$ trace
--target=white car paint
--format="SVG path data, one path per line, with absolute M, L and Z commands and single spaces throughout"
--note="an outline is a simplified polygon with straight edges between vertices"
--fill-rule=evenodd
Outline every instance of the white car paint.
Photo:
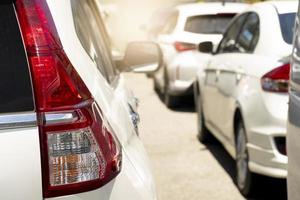
M 216 15 L 220 13 L 228 13 L 232 14 L 241 12 L 249 5 L 241 3 L 227 3 L 223 6 L 221 2 L 219 3 L 198 3 L 182 5 L 176 7 L 174 13 L 178 12 L 178 20 L 176 21 L 176 25 L 173 31 L 169 33 L 162 33 L 158 36 L 157 41 L 161 46 L 164 56 L 164 60 L 165 66 L 154 74 L 154 80 L 160 90 L 164 92 L 163 90 L 165 86 L 165 75 L 167 75 L 169 83 L 169 94 L 177 96 L 186 94 L 191 87 L 195 77 L 195 72 L 203 67 L 205 62 L 205 58 L 209 56 L 208 54 L 199 54 L 200 60 L 196 62 L 194 56 L 195 52 L 178 52 L 174 47 L 174 42 L 181 42 L 193 44 L 197 46 L 200 43 L 204 41 L 211 41 L 216 46 L 222 38 L 222 34 L 199 34 L 185 31 L 185 27 L 187 20 L 189 17 L 205 15 Z
M 94 65 L 95 65 L 85 51 L 77 37 L 74 26 L 70 0 L 49 0 L 47 1 L 56 24 L 59 35 L 67 55 L 93 95 L 103 112 L 110 122 L 123 147 L 124 163 L 124 167 L 121 172 L 121 176 L 116 177 L 115 183 L 106 188 L 105 192 L 111 191 L 111 196 L 107 199 L 119 199 L 125 195 L 126 199 L 156 199 L 156 195 L 151 171 L 149 167 L 149 163 L 143 146 L 135 131 L 135 130 L 129 115 L 127 92 L 125 88 L 124 79 L 121 74 L 119 82 L 115 88 L 108 84 L 104 77 L 100 73 Z M 96 200 L 97 199 L 102 196 L 103 192 L 100 188 L 97 195 L 94 195 Z M 80 199 L 89 199 L 88 195 L 73 195 L 75 200 L 79 196 L 85 196 Z M 114 187 L 116 184 L 118 187 Z
M 288 97 L 287 93 L 279 93 L 267 92 L 262 89 L 260 81 L 263 75 L 275 68 L 284 64 L 281 60 L 282 58 L 290 55 L 292 46 L 284 41 L 281 33 L 277 9 L 280 14 L 285 13 L 296 12 L 297 1 L 285 1 L 283 2 L 275 2 L 257 3 L 247 9 L 244 13 L 250 12 L 258 14 L 260 23 L 259 27 L 260 31 L 258 42 L 255 49 L 252 53 L 222 53 L 213 55 L 208 64 L 205 73 L 199 71 L 197 75 L 197 81 L 201 97 L 205 119 L 205 123 L 214 136 L 218 138 L 232 157 L 236 156 L 235 148 L 234 119 L 237 109 L 241 112 L 247 135 L 248 142 L 247 147 L 249 154 L 249 167 L 250 171 L 269 176 L 279 178 L 285 178 L 287 175 L 287 156 L 279 153 L 275 145 L 274 137 L 279 136 L 285 137 L 286 133 L 286 126 L 288 103 Z
M 135 200 L 157 200 L 154 183 L 148 159 L 142 143 L 137 134 L 134 126 L 129 115 L 130 111 L 128 105 L 129 101 L 132 96 L 130 91 L 125 87 L 124 79 L 121 74 L 118 81 L 114 87 L 108 83 L 106 79 L 101 75 L 94 63 L 88 55 L 81 44 L 75 31 L 71 5 L 71 0 L 46 0 L 55 23 L 63 48 L 74 67 L 81 77 L 109 122 L 122 146 L 122 152 L 123 156 L 121 173 L 112 181 L 100 188 L 92 191 L 71 195 L 52 198 L 47 198 L 54 200 L 97 200 L 101 199 L 112 200 L 126 199 Z M 43 199 L 42 188 L 42 178 L 39 131 L 37 125 L 31 128 L 20 128 L 0 131 L 0 147 L 1 151 L 0 156 L 3 162 L 0 167 L 2 171 L 0 178 L 1 189 L 0 199 L 19 200 L 20 198 L 34 200 Z

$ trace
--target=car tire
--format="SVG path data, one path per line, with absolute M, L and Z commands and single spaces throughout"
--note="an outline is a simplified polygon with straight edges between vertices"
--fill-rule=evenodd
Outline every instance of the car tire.
M 174 108 L 178 106 L 179 105 L 178 101 L 179 101 L 178 97 L 170 95 L 169 95 L 167 91 L 164 93 L 164 101 L 165 105 L 169 108 Z
M 153 83 L 154 91 L 159 94 L 160 92 L 160 91 L 157 81 L 156 82 L 155 78 L 153 78 Z
M 242 195 L 246 197 L 248 197 L 253 195 L 256 189 L 254 188 L 255 184 L 256 175 L 251 172 L 249 168 L 249 156 L 247 146 L 247 142 L 246 131 L 242 120 L 239 120 L 236 131 L 236 146 L 235 144 L 236 152 L 236 183 L 238 188 Z
M 200 142 L 204 144 L 207 143 L 209 143 L 210 140 L 211 142 L 212 136 L 211 134 L 205 125 L 204 116 L 202 108 L 201 97 L 199 91 L 195 91 L 195 104 L 197 115 L 197 137 Z

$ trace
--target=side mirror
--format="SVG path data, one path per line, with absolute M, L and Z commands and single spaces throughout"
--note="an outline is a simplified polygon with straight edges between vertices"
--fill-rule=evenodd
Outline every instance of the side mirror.
M 213 43 L 209 41 L 205 41 L 207 42 L 201 42 L 198 47 L 198 50 L 203 53 L 213 53 Z
M 127 47 L 124 58 L 120 63 L 118 67 L 118 69 L 122 72 L 128 72 L 133 71 L 139 73 L 152 73 L 158 70 L 159 68 L 162 64 L 162 52 L 158 44 L 157 44 L 153 42 L 131 42 Z

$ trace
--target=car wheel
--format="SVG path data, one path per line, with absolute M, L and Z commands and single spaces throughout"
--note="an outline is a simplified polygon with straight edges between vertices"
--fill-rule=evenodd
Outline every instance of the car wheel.
M 241 193 L 245 196 L 249 196 L 253 194 L 254 190 L 254 186 L 253 181 L 254 183 L 255 176 L 249 169 L 248 162 L 249 164 L 249 156 L 247 146 L 247 140 L 245 128 L 243 123 L 241 119 L 239 123 L 238 121 L 236 136 L 236 183 Z
M 165 92 L 164 97 L 164 101 L 165 105 L 169 108 L 173 108 L 178 106 L 178 97 L 173 96 L 168 94 L 169 93 Z
M 203 143 L 207 143 L 211 140 L 212 136 L 205 125 L 203 110 L 202 111 L 201 97 L 199 93 L 200 92 L 195 92 L 195 103 L 197 115 L 197 122 L 198 132 L 197 136 L 200 142 Z

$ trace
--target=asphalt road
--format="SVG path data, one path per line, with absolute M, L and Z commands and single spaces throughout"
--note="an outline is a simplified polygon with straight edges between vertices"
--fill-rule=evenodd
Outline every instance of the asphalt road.
M 158 194 L 159 200 L 238 200 L 245 199 L 238 191 L 234 182 L 235 166 L 234 162 L 218 142 L 206 146 L 200 143 L 196 137 L 196 115 L 192 105 L 185 101 L 183 106 L 175 110 L 171 110 L 166 107 L 153 89 L 153 85 L 152 81 L 141 74 L 134 74 L 130 73 L 125 75 L 127 84 L 133 91 L 140 101 L 139 112 L 141 116 L 140 131 L 141 138 L 149 155 L 152 166 Z M 281 183 L 271 187 L 274 182 L 272 179 L 271 181 L 262 183 L 262 187 L 268 188 L 268 191 L 263 190 L 263 196 L 259 196 L 254 199 L 283 199 L 285 192 Z M 273 191 L 278 191 L 276 195 Z

